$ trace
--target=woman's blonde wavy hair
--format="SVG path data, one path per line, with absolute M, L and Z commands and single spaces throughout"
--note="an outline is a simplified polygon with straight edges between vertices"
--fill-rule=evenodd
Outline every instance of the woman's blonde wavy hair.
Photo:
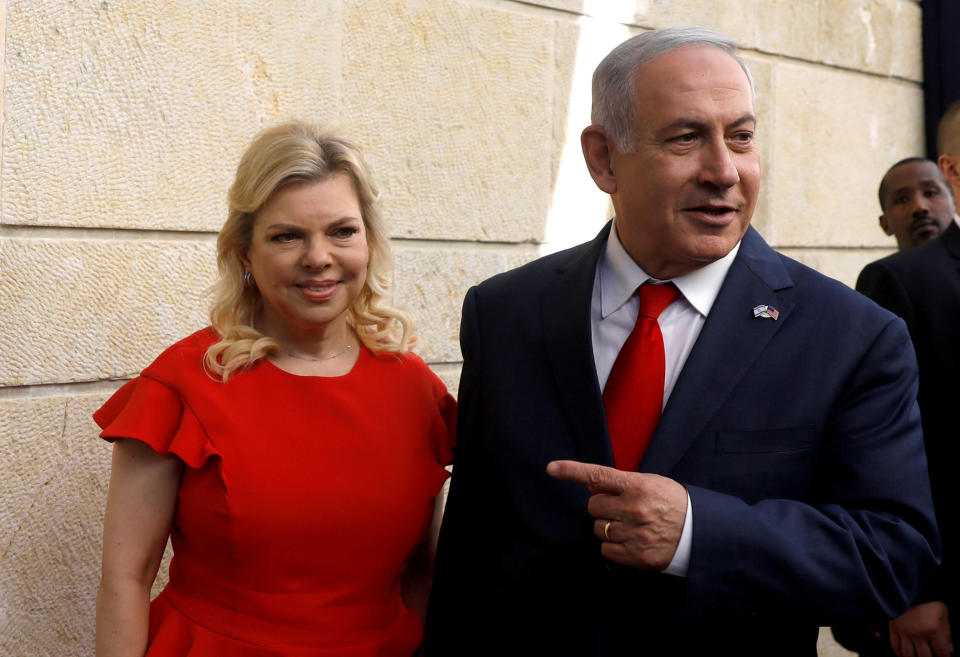
M 242 259 L 251 244 L 253 224 L 258 212 L 277 191 L 290 184 L 324 180 L 337 173 L 347 174 L 354 183 L 366 231 L 369 254 L 366 281 L 360 293 L 348 311 L 348 321 L 363 344 L 373 351 L 404 352 L 413 344 L 411 320 L 405 313 L 388 305 L 385 298 L 390 286 L 392 262 L 387 235 L 377 205 L 378 193 L 371 181 L 368 168 L 358 149 L 347 140 L 331 134 L 318 125 L 299 121 L 290 121 L 265 130 L 255 138 L 240 160 L 234 182 L 228 193 L 228 217 L 219 234 L 217 242 L 218 280 L 211 289 L 213 297 L 209 320 L 221 339 L 207 349 L 204 365 L 225 383 L 231 374 L 280 349 L 279 343 L 254 329 L 254 322 L 262 307 L 262 299 L 257 286 L 244 284 L 245 269 Z

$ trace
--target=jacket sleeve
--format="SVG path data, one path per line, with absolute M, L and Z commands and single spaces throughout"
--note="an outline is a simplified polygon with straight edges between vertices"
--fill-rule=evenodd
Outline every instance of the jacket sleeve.
M 479 328 L 476 307 L 476 287 L 467 292 L 463 307 L 460 334 L 463 363 L 458 391 L 458 411 L 453 473 L 440 532 L 432 587 L 425 628 L 425 654 L 443 654 L 465 636 L 471 636 L 477 621 L 477 612 L 490 608 L 492 601 L 483 598 L 489 587 L 483 586 L 490 553 L 484 543 L 486 520 L 482 500 L 471 492 L 483 489 L 482 465 L 473 456 L 484 433 L 477 369 Z
M 911 296 L 899 277 L 882 262 L 874 262 L 867 265 L 858 277 L 856 289 L 881 306 L 901 317 L 907 324 L 912 336 L 918 324 Z M 945 552 L 944 561 L 920 592 L 914 603 L 917 604 L 931 601 L 947 599 L 946 582 L 950 581 L 947 575 L 947 568 L 952 568 L 953 564 L 947 562 L 947 555 Z
M 902 321 L 893 317 L 865 350 L 841 398 L 834 401 L 825 431 L 818 484 L 822 493 L 816 502 L 766 498 L 751 504 L 737 497 L 694 486 L 688 487 L 693 507 L 693 547 L 685 597 L 695 613 L 709 613 L 711 608 L 725 607 L 756 615 L 769 605 L 828 622 L 864 614 L 892 618 L 906 610 L 938 563 L 940 548 L 934 517 L 917 403 L 917 370 L 910 341 Z

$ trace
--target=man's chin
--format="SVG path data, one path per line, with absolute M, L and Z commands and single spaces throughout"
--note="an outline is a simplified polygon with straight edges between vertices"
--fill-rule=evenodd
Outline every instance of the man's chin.
M 728 230 L 721 234 L 715 235 L 705 235 L 698 238 L 694 252 L 698 260 L 705 263 L 716 261 L 726 256 L 736 245 L 742 237 L 742 233 L 738 231 Z
M 911 233 L 911 238 L 914 244 L 917 245 L 933 239 L 939 236 L 941 231 L 940 231 L 939 227 L 930 227 L 921 229 L 920 229 Z

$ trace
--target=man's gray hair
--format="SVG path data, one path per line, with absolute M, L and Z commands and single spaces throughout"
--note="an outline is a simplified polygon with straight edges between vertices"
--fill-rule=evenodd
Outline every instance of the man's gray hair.
M 603 59 L 594 72 L 592 82 L 592 105 L 591 120 L 593 124 L 601 126 L 619 149 L 625 152 L 631 152 L 635 146 L 636 90 L 634 84 L 635 72 L 639 67 L 660 55 L 686 47 L 705 46 L 716 48 L 730 55 L 741 67 L 746 74 L 753 96 L 755 92 L 752 74 L 744 60 L 736 54 L 737 47 L 736 42 L 714 31 L 699 27 L 677 27 L 652 30 L 635 36 L 618 45 Z

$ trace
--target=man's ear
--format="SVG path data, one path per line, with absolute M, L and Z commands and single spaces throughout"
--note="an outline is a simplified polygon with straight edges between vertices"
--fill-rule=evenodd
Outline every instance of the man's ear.
M 938 157 L 937 164 L 954 193 L 954 198 L 957 209 L 960 210 L 960 166 L 958 166 L 957 156 L 953 155 L 943 154 Z
M 893 231 L 889 221 L 885 214 L 881 214 L 879 217 L 879 224 L 882 229 L 886 235 L 893 235 Z
M 591 125 L 584 129 L 581 135 L 581 144 L 584 157 L 590 174 L 598 187 L 603 191 L 609 194 L 616 194 L 617 186 L 614 172 L 611 146 L 603 128 L 597 125 Z
M 960 167 L 958 167 L 957 157 L 953 155 L 943 154 L 938 157 L 937 162 L 938 166 L 948 182 L 955 188 L 960 185 Z

